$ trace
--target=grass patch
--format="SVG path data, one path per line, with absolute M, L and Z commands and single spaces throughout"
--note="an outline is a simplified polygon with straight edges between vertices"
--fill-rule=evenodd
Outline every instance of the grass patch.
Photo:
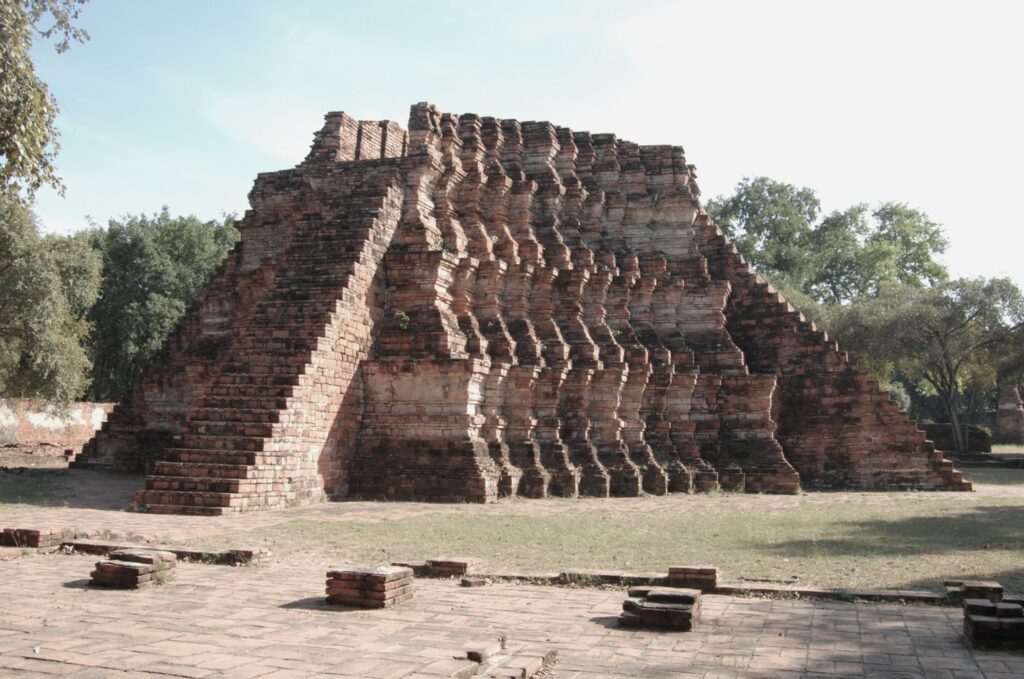
M 18 473 L 12 473 L 0 472 L 0 504 L 9 505 L 32 504 L 39 504 L 56 495 L 55 488 L 58 480 L 57 476 L 60 472 L 49 470 L 35 470 L 27 469 Z
M 743 495 L 699 496 L 643 499 L 643 510 L 628 502 L 558 500 L 528 501 L 553 511 L 523 512 L 521 502 L 477 510 L 404 512 L 382 504 L 380 519 L 349 519 L 287 520 L 276 525 L 216 536 L 195 544 L 208 547 L 247 544 L 271 549 L 275 561 L 298 564 L 345 562 L 381 563 L 396 560 L 421 560 L 443 554 L 476 558 L 480 570 L 559 571 L 569 569 L 609 569 L 666 572 L 669 565 L 710 564 L 720 567 L 722 580 L 785 580 L 804 585 L 857 588 L 937 588 L 945 578 L 995 578 L 1014 591 L 1024 591 L 1024 494 L 818 493 L 794 497 Z
M 990 486 L 1016 486 L 1024 489 L 1024 469 L 990 468 L 965 468 L 961 470 L 966 478 L 977 486 L 989 485 Z

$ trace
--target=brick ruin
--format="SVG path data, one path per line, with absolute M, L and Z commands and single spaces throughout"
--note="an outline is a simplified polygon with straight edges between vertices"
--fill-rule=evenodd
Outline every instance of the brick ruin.
M 995 419 L 995 434 L 993 438 L 1000 443 L 1024 443 L 1024 404 L 1016 385 L 1005 385 L 1001 389 L 999 394 Z
M 77 464 L 147 472 L 146 485 L 136 501 L 150 512 L 213 514 L 339 497 L 484 502 L 503 496 L 628 496 L 716 489 L 789 494 L 803 489 L 970 489 L 966 481 L 865 373 L 753 271 L 702 208 L 694 169 L 679 146 L 640 146 L 608 134 L 577 132 L 551 124 L 442 113 L 429 104 L 412 106 L 408 131 L 390 121 L 357 121 L 343 113 L 329 113 L 306 159 L 294 169 L 258 175 L 240 231 L 243 237 L 199 296 L 152 366 L 114 411 Z

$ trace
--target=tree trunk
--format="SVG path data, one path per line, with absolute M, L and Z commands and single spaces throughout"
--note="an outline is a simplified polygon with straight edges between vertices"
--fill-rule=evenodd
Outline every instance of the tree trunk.
M 976 402 L 977 388 L 971 387 L 968 391 L 968 395 L 967 406 L 965 412 L 965 419 L 963 425 L 963 443 L 965 452 L 971 451 L 970 444 L 970 428 L 973 418 Z
M 964 432 L 960 424 L 959 409 L 959 395 L 958 390 L 955 386 L 951 391 L 946 400 L 947 410 L 949 417 L 954 448 L 957 453 L 967 453 Z

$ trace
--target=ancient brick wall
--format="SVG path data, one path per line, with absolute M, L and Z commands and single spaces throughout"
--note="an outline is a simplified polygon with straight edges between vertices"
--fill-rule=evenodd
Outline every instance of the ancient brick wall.
M 93 461 L 138 460 L 139 443 L 160 424 L 171 438 L 152 457 L 146 490 L 138 499 L 152 510 L 210 513 L 315 500 L 327 494 L 396 499 L 487 501 L 505 495 L 630 495 L 715 489 L 793 493 L 800 487 L 969 489 L 884 392 L 754 274 L 702 210 L 694 174 L 679 146 L 639 146 L 606 134 L 577 133 L 546 123 L 451 115 L 421 103 L 412 108 L 408 132 L 389 122 L 357 121 L 342 113 L 329 114 L 305 162 L 293 170 L 259 176 L 244 220 L 242 243 L 204 293 L 156 368 L 140 382 L 125 409 L 124 445 L 113 445 L 115 426 L 96 439 Z M 205 354 L 194 349 L 213 318 L 228 319 L 231 333 Z M 154 384 L 173 384 L 177 400 L 154 398 Z M 176 404 L 162 420 L 154 411 L 167 400 Z
M 77 402 L 59 406 L 49 406 L 43 402 L 30 399 L 13 399 L 1 398 L 0 403 L 0 445 L 15 444 L 19 446 L 34 446 L 44 444 L 61 448 L 78 449 L 91 439 L 101 426 L 114 404 L 108 403 Z
M 999 443 L 1024 443 L 1024 403 L 1015 385 L 1005 385 L 1000 391 L 998 399 L 993 439 Z
M 846 488 L 879 489 L 906 487 L 948 489 L 960 487 L 961 477 L 935 447 L 874 380 L 853 365 L 846 354 L 751 270 L 736 250 L 704 214 L 698 221 L 702 231 L 702 251 L 707 253 L 717 274 L 726 278 L 734 285 L 728 312 L 728 328 L 742 348 L 752 371 L 777 374 L 780 392 L 773 408 L 780 442 L 806 488 Z

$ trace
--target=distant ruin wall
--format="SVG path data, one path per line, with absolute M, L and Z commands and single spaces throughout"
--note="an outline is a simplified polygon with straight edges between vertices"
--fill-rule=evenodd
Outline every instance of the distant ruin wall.
M 47 444 L 68 449 L 78 449 L 93 437 L 113 408 L 113 403 L 76 402 L 64 405 L 50 405 L 33 399 L 0 399 L 0 445 L 15 444 L 22 446 L 32 446 Z
M 1016 385 L 1006 385 L 1001 388 L 998 399 L 993 439 L 996 443 L 1019 444 L 1024 444 L 1024 404 Z

